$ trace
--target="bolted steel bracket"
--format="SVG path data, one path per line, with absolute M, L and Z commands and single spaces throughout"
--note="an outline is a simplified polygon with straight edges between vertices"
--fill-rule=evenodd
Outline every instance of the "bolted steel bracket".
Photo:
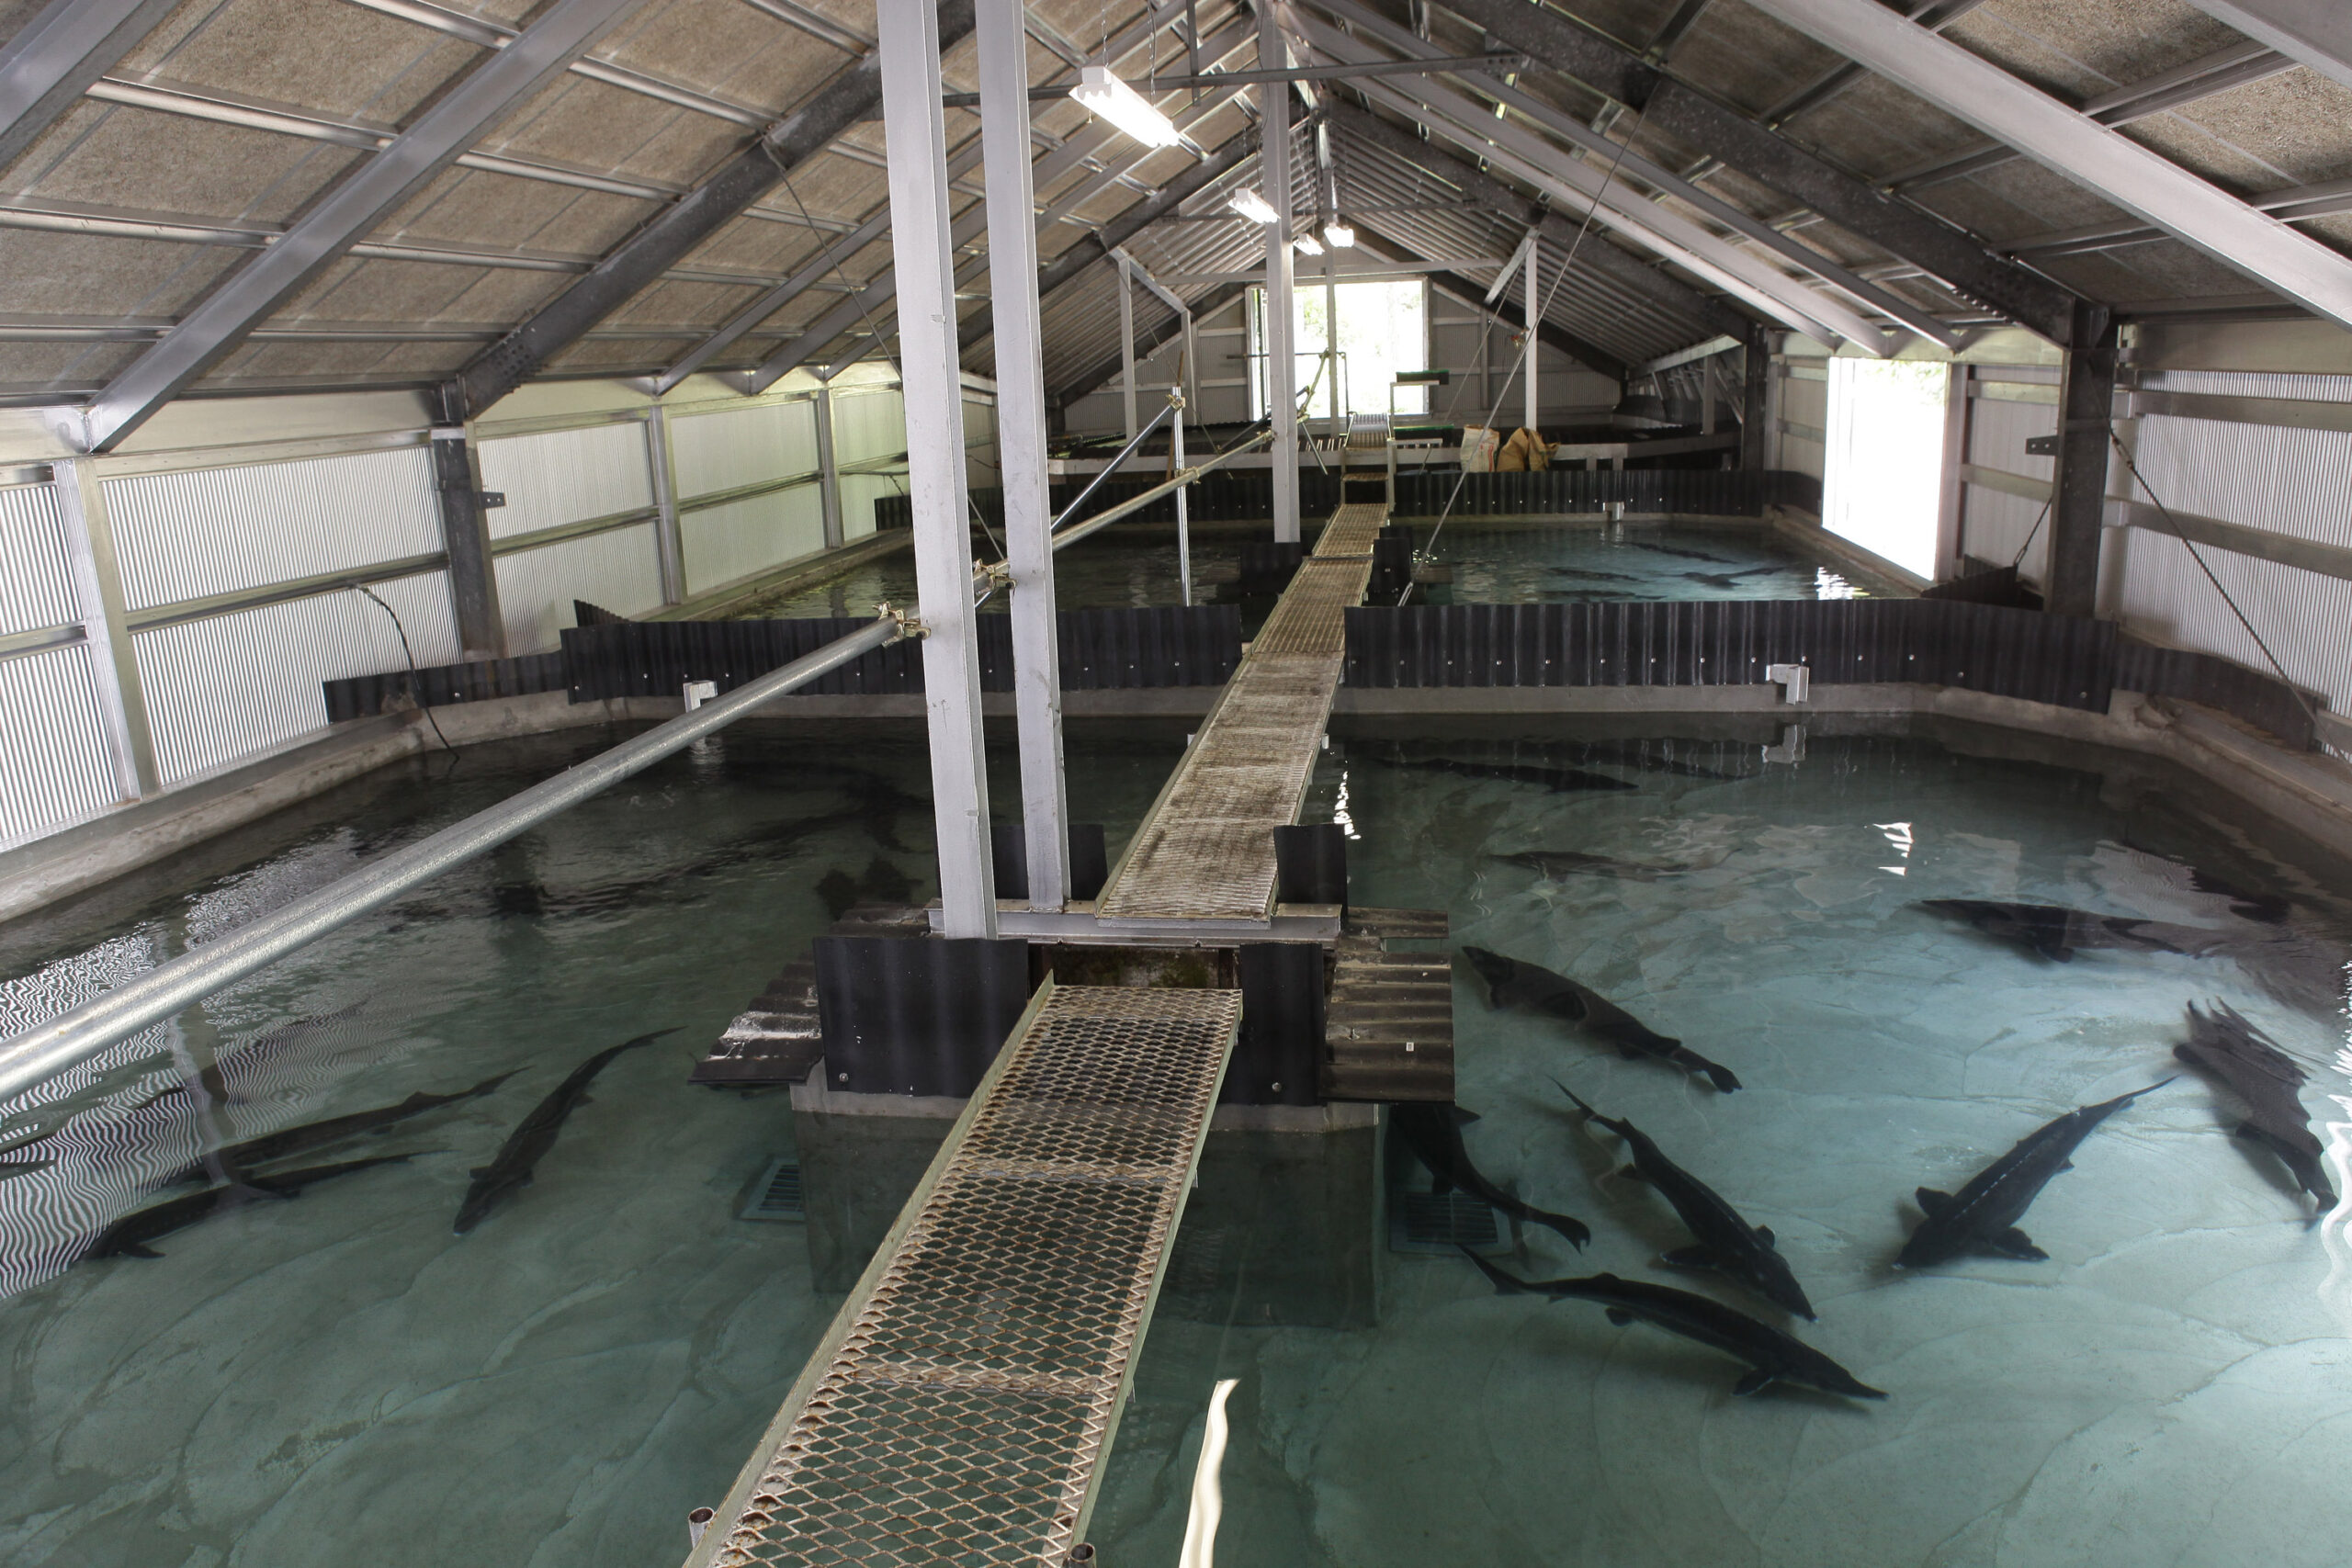
M 899 637 L 918 639 L 930 636 L 930 628 L 918 617 L 885 601 L 875 605 L 877 615 L 889 617 L 897 623 Z

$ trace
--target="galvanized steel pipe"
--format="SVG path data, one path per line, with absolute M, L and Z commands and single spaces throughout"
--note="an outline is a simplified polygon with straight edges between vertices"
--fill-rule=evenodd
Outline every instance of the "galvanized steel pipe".
M 1201 465 L 1181 470 L 1176 476 L 1095 515 L 1054 533 L 1051 536 L 1052 548 L 1058 550 L 1114 522 L 1141 510 L 1171 492 L 1181 491 L 1227 462 L 1272 440 L 1271 430 L 1243 443 Z
M 787 693 L 899 638 L 903 626 L 896 615 L 887 615 L 861 629 L 413 844 L 390 854 L 214 942 L 207 942 L 0 1044 L 0 1103 L 181 1010 L 492 849 L 723 728 L 769 698 Z

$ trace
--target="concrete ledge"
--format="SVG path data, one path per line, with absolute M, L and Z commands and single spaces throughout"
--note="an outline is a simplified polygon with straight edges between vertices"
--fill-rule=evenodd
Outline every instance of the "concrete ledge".
M 1766 508 L 1766 522 L 1770 530 L 1804 552 L 1815 557 L 1879 597 L 1915 597 L 1932 584 L 1931 580 L 1919 576 L 1826 529 L 1817 516 L 1792 508 L 1775 506 Z

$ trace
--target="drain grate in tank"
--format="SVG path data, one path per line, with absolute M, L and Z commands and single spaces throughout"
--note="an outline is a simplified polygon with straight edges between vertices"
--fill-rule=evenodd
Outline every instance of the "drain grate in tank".
M 1511 1245 L 1495 1210 L 1486 1203 L 1461 1193 L 1391 1192 L 1389 1202 L 1389 1242 L 1392 1252 L 1452 1255 L 1459 1246 L 1485 1255 L 1508 1252 Z
M 742 1220 L 785 1223 L 805 1222 L 806 1214 L 801 1169 L 797 1160 L 780 1158 L 771 1162 L 750 1189 L 738 1215 Z

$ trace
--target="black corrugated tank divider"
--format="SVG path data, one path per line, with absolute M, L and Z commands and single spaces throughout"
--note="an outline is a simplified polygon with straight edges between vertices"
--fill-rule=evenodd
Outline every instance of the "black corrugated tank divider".
M 1320 944 L 1305 942 L 1241 943 L 1236 951 L 1242 999 L 1242 1022 L 1219 1099 L 1223 1103 L 1311 1106 L 1317 1103 L 1317 1082 L 1326 1033 L 1325 957 Z
M 824 936 L 814 942 L 826 1087 L 834 1091 L 962 1098 L 971 1094 L 1027 1005 L 1030 991 L 1028 944 L 1020 939 Z
M 1585 470 L 1579 467 L 1532 471 L 1460 474 L 1450 469 L 1404 473 L 1397 477 L 1394 511 L 1403 516 L 1433 516 L 1447 513 L 1463 517 L 1596 513 L 1609 503 L 1623 502 L 1628 512 L 1758 517 L 1766 504 L 1804 503 L 1809 494 L 1817 507 L 1818 484 L 1807 476 L 1775 470 L 1679 469 Z
M 573 702 L 640 695 L 676 695 L 687 681 L 711 680 L 723 693 L 872 624 L 862 617 L 795 620 L 622 623 L 569 629 L 562 634 Z M 1221 684 L 1241 659 L 1240 611 L 1237 605 L 1106 607 L 1060 612 L 1058 632 L 1062 685 L 1074 690 Z M 904 641 L 876 650 L 801 689 L 819 694 L 914 693 L 923 689 L 918 645 Z M 1011 617 L 986 613 L 975 617 L 982 690 L 1007 693 L 1014 688 Z
M 1069 897 L 1080 900 L 1094 899 L 1107 880 L 1108 869 L 1105 828 L 1101 824 L 1070 823 L 1068 828 Z M 1025 823 L 1012 822 L 991 824 L 991 860 L 996 894 L 999 898 L 1025 898 L 1028 895 L 1028 871 L 1025 855 Z
M 1352 608 L 1347 611 L 1346 682 L 1360 687 L 1698 685 L 1761 683 L 1771 663 L 1805 664 L 1822 683 L 1919 682 L 1948 685 L 2103 712 L 2116 682 L 2116 632 L 2109 623 L 1962 603 L 1917 600 L 1724 601 Z
M 1348 901 L 1348 879 L 1345 828 L 1337 823 L 1287 825 L 1272 829 L 1277 864 L 1276 895 L 1278 902 L 1345 906 Z
M 560 652 L 426 668 L 411 674 L 408 670 L 322 682 L 322 694 L 328 722 L 334 723 L 381 713 L 386 707 L 412 702 L 420 706 L 434 706 L 563 690 L 571 683 L 564 654 Z

